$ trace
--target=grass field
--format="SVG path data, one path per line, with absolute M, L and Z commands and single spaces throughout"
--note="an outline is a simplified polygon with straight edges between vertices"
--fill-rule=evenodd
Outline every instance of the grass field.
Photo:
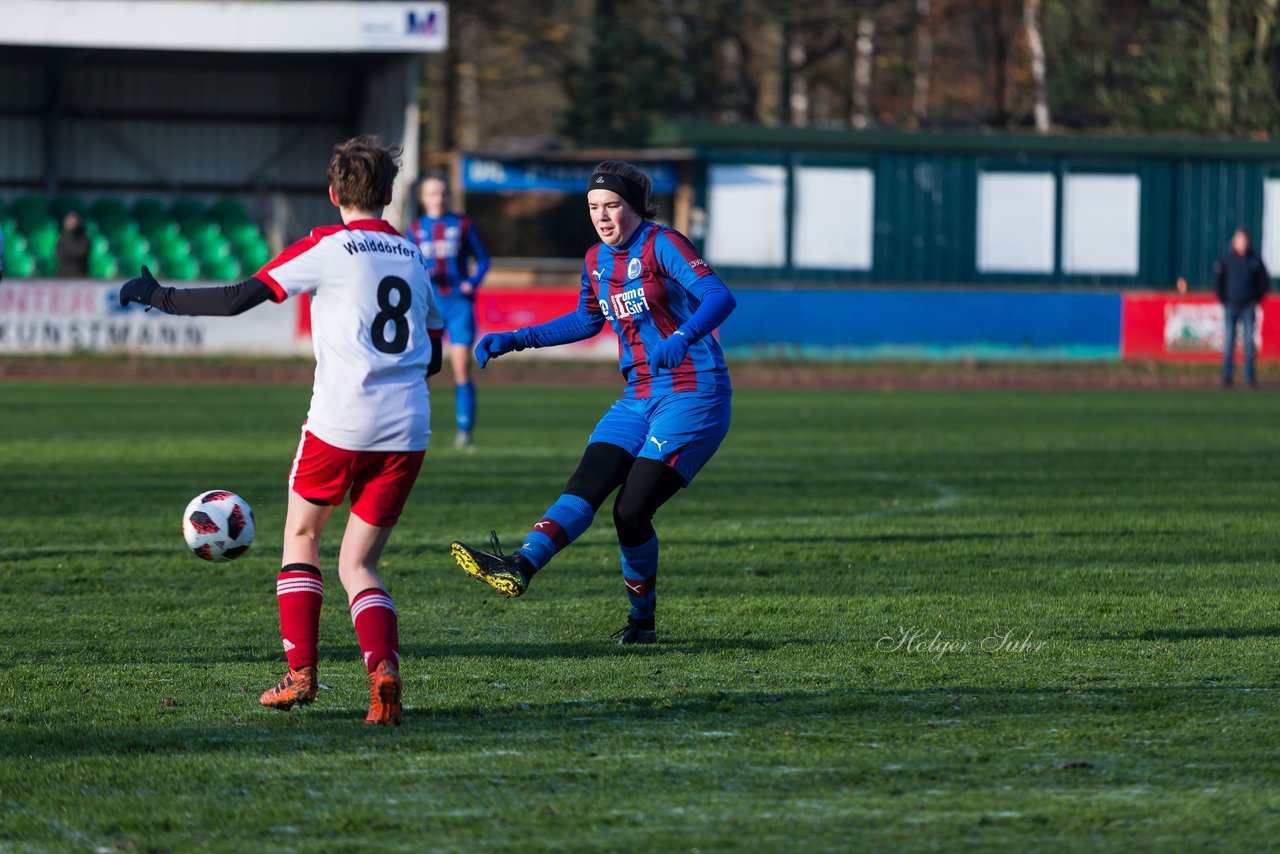
M 362 725 L 368 688 L 334 572 L 323 617 L 320 700 L 288 715 L 259 708 L 255 698 L 283 669 L 273 596 L 287 471 L 309 390 L 297 387 L 17 384 L 0 389 L 0 851 L 185 851 L 897 849 L 1259 849 L 1274 845 L 1280 822 L 1276 479 L 1280 471 L 1278 394 L 741 391 L 729 440 L 692 489 L 660 513 L 659 646 L 619 649 L 607 637 L 625 621 L 625 600 L 607 516 L 545 571 L 522 600 L 505 601 L 461 575 L 447 555 L 451 538 L 484 542 L 490 527 L 514 544 L 560 490 L 612 389 L 485 389 L 478 453 L 452 451 L 448 384 L 436 393 L 438 439 L 383 568 L 401 615 L 407 722 L 396 732 Z M 204 565 L 184 550 L 177 517 L 191 495 L 214 486 L 235 489 L 254 503 L 260 531 L 255 549 L 235 564 Z

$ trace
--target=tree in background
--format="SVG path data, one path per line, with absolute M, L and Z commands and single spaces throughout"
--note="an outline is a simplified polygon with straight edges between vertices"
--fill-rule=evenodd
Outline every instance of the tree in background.
M 639 6 L 610 0 L 473 0 L 452 6 L 450 49 L 429 61 L 424 94 L 428 149 L 530 150 L 561 146 L 644 145 L 654 124 L 671 121 L 831 127 L 1048 129 L 1050 119 L 1062 130 L 1268 136 L 1280 120 L 1277 0 L 807 0 L 660 0 Z

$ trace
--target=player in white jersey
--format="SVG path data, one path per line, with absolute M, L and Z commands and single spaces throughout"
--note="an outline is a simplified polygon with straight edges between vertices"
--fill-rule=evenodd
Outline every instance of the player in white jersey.
M 394 605 L 375 569 L 420 469 L 430 433 L 427 377 L 440 371 L 442 321 L 424 258 L 416 246 L 380 217 L 390 200 L 399 151 L 385 147 L 377 137 L 363 136 L 336 146 L 328 167 L 329 199 L 339 208 L 343 224 L 316 228 L 245 281 L 228 287 L 181 289 L 160 286 L 147 269 L 121 287 L 120 304 L 136 302 L 176 315 L 235 315 L 269 300 L 278 302 L 302 293 L 311 293 L 312 334 L 316 363 L 312 400 L 290 476 L 282 565 L 276 588 L 288 673 L 259 699 L 263 705 L 284 710 L 316 698 L 319 619 L 323 594 L 318 541 L 332 511 L 351 492 L 351 511 L 340 549 L 338 568 L 370 679 L 369 724 L 398 725 L 401 719 L 398 626 Z

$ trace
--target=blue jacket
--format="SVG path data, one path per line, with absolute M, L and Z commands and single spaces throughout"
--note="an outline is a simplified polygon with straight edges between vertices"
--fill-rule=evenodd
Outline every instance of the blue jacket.
M 1220 255 L 1213 268 L 1214 289 L 1220 302 L 1227 305 L 1244 306 L 1259 303 L 1268 291 L 1270 279 L 1268 272 L 1260 257 L 1252 249 L 1244 257 L 1236 253 L 1232 248 Z

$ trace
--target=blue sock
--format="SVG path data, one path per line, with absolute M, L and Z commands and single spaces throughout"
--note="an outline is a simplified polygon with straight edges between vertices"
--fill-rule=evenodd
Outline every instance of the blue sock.
M 455 397 L 455 417 L 457 430 L 461 432 L 472 432 L 476 414 L 476 396 L 475 385 L 472 381 L 456 386 Z
M 565 493 L 561 495 L 533 528 L 518 552 L 523 554 L 539 570 L 558 553 L 579 537 L 592 523 L 595 511 L 591 504 L 581 497 Z
M 652 620 L 655 614 L 656 602 L 656 576 L 658 567 L 659 541 L 656 535 L 644 544 L 634 547 L 620 546 L 623 577 L 631 607 L 630 614 L 632 620 Z

